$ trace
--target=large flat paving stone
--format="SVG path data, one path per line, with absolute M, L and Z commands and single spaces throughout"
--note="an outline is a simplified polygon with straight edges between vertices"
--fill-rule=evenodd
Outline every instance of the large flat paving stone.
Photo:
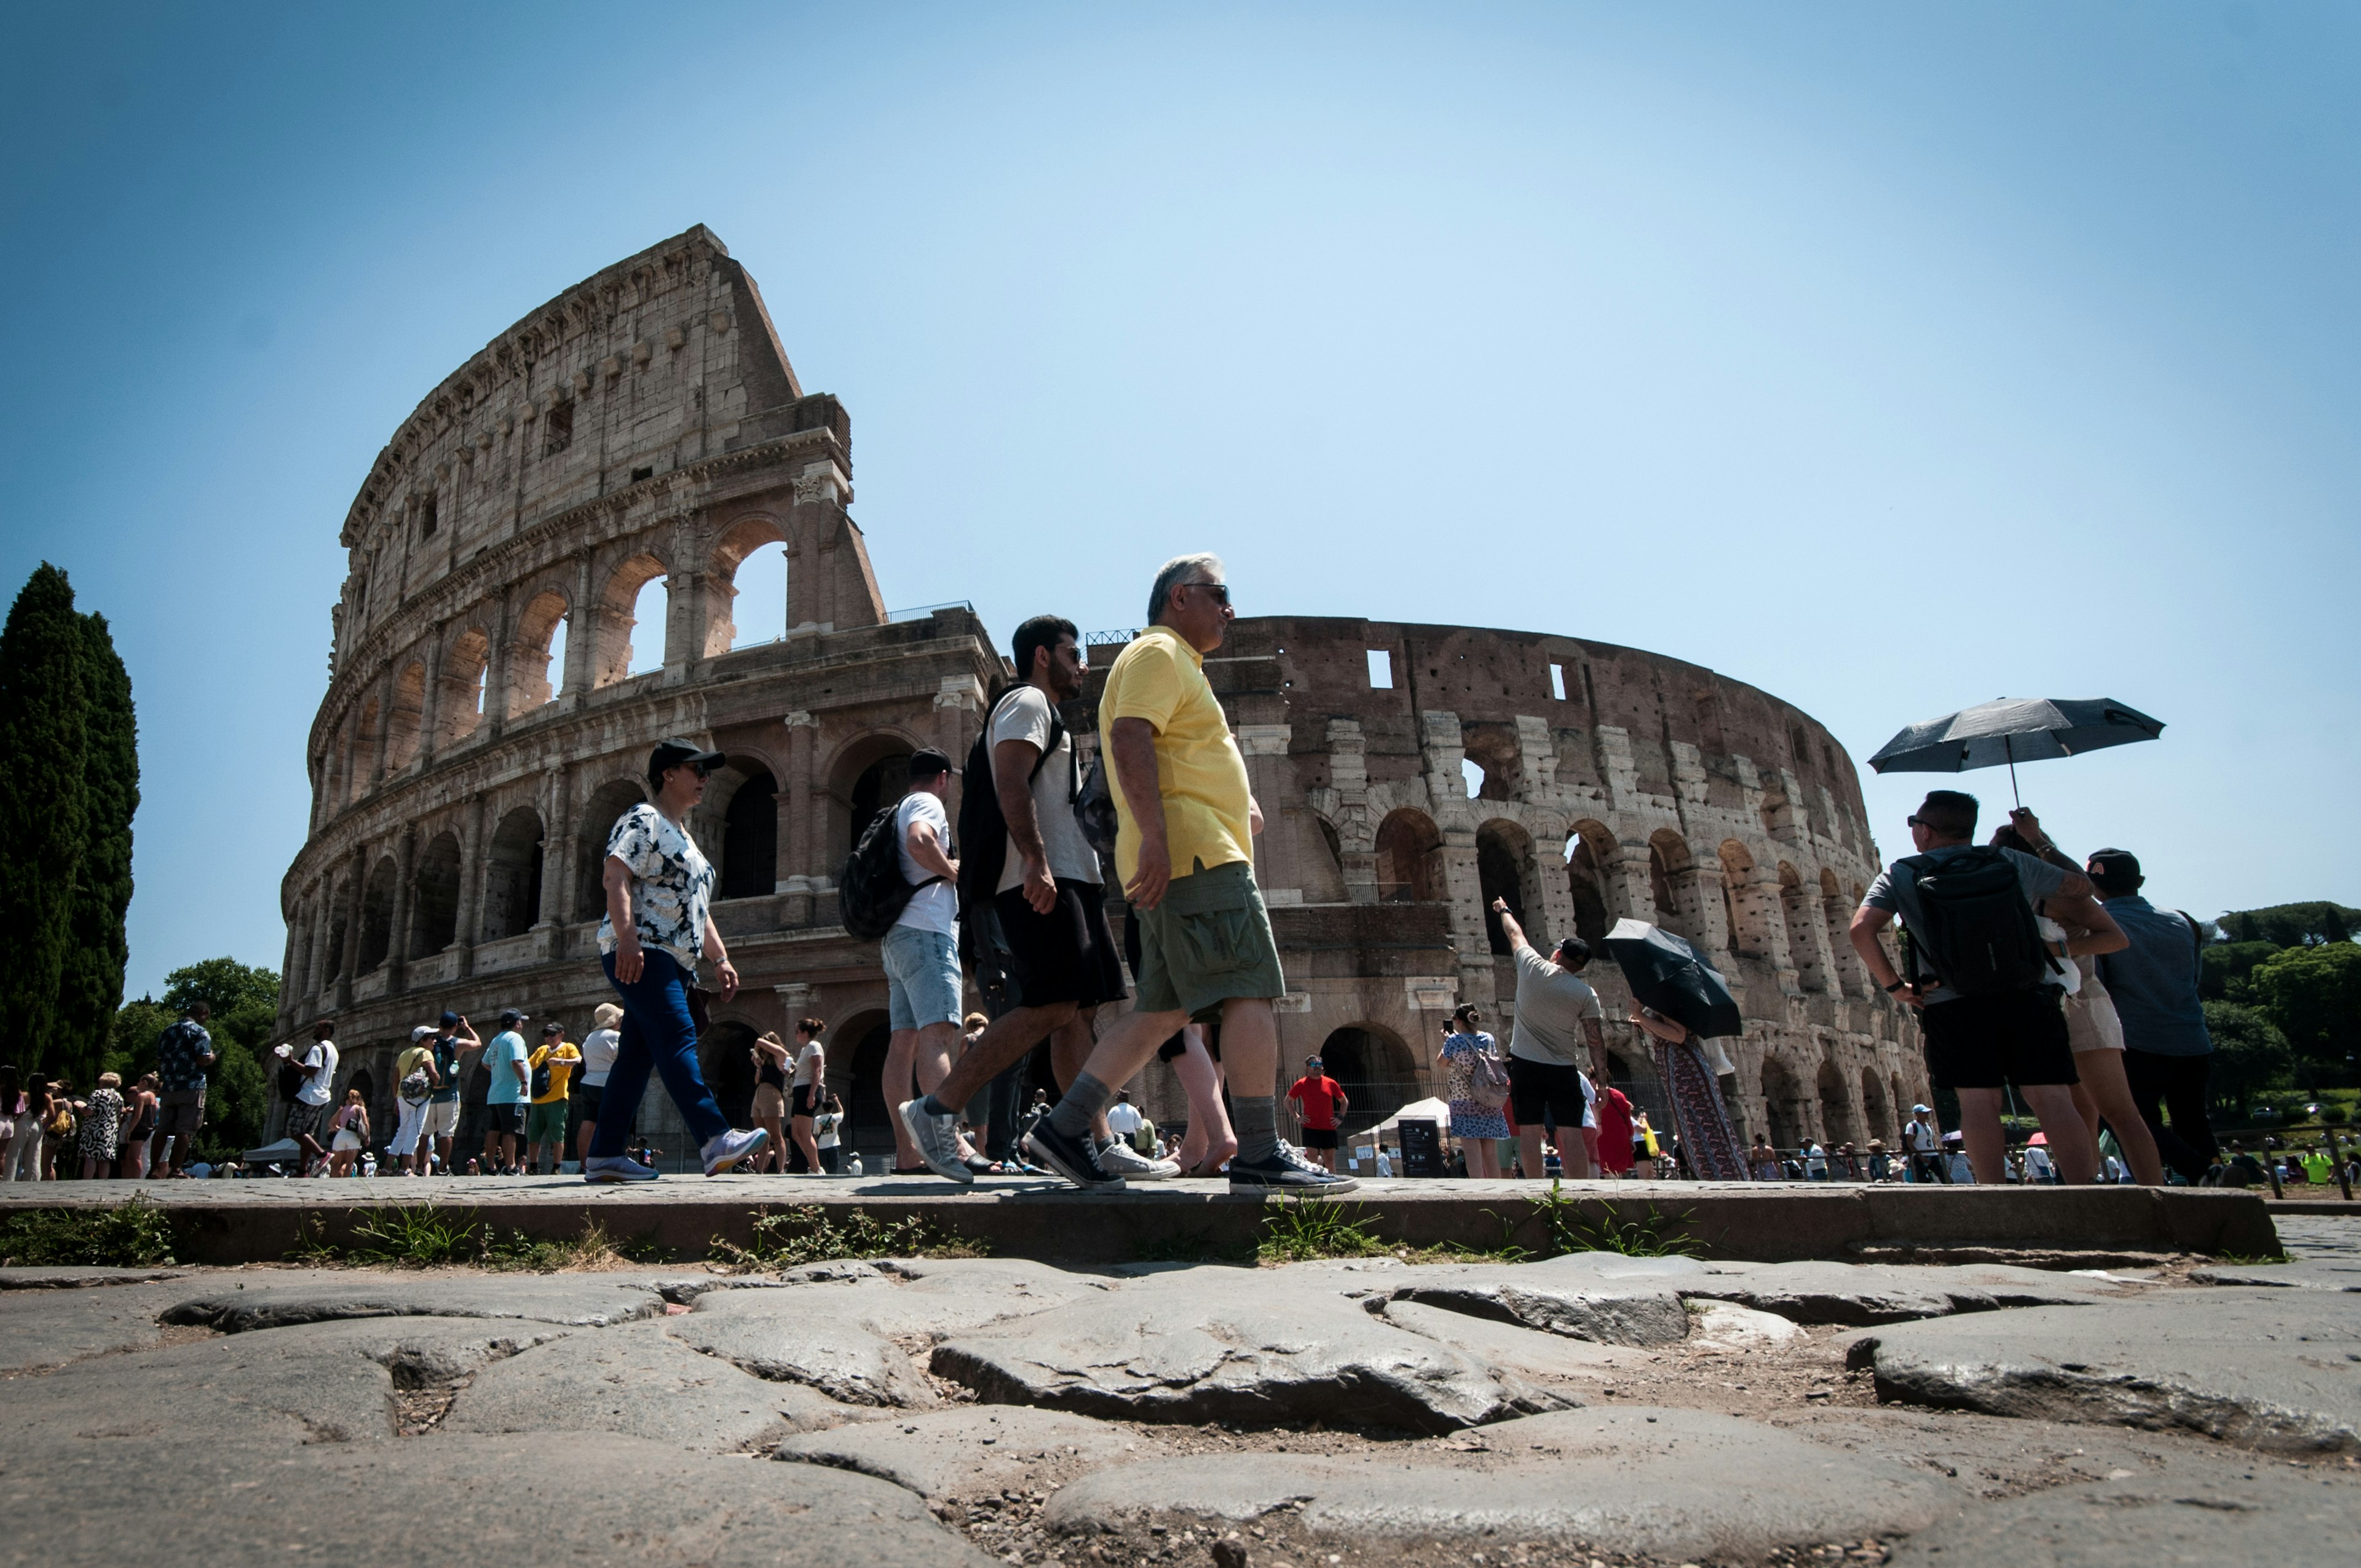
M 1958 1492 L 1942 1481 L 1872 1456 L 1846 1453 L 1760 1423 L 1697 1411 L 1638 1407 L 1560 1412 L 1505 1423 L 1484 1433 L 1490 1455 L 1423 1453 L 1334 1458 L 1260 1453 L 1176 1458 L 1110 1467 L 1083 1477 L 1053 1496 L 1046 1516 L 1053 1529 L 1082 1532 L 1110 1523 L 1175 1516 L 1233 1523 L 1289 1508 L 1313 1537 L 1492 1540 L 1581 1539 L 1596 1549 L 1685 1560 L 1753 1559 L 1775 1546 L 1882 1536 L 1925 1528 L 1958 1503 Z
M 959 1336 L 936 1346 L 930 1370 L 972 1387 L 985 1402 L 1032 1405 L 1104 1418 L 1168 1422 L 1231 1421 L 1259 1424 L 1306 1419 L 1438 1432 L 1565 1406 L 1565 1399 L 1458 1350 L 1390 1324 L 1319 1277 L 1290 1277 L 1287 1272 L 1199 1268 Z
M 328 1321 L 391 1316 L 424 1316 L 529 1320 L 577 1327 L 605 1327 L 661 1313 L 664 1299 L 651 1288 L 602 1276 L 491 1276 L 470 1273 L 387 1275 L 358 1278 L 324 1272 L 276 1279 L 264 1275 L 187 1297 L 161 1314 L 165 1323 L 209 1327 L 229 1334 Z
M 910 1491 L 850 1471 L 690 1454 L 657 1442 L 586 1431 L 542 1453 L 522 1450 L 515 1437 L 444 1435 L 372 1446 L 319 1445 L 267 1456 L 210 1446 L 181 1431 L 170 1440 L 10 1454 L 11 1498 L 58 1527 L 16 1536 L 24 1550 L 0 1559 L 64 1568 L 119 1568 L 120 1563 L 192 1558 L 227 1563 L 391 1561 L 421 1554 L 436 1561 L 609 1565 L 620 1568 L 983 1568 L 990 1561 L 930 1517 Z M 173 1530 L 186 1532 L 186 1552 L 168 1540 Z
M 2346 1547 L 2361 1535 L 2361 1486 L 2348 1475 L 2276 1465 L 2216 1474 L 2129 1477 L 2087 1486 L 2061 1487 L 1967 1509 L 1900 1543 L 1890 1561 L 1899 1568 L 1957 1568 L 1960 1564 L 2004 1563 L 2017 1568 L 2223 1568 L 2224 1564 L 2306 1561 Z
M 1689 1332 L 1688 1316 L 1673 1282 L 1685 1276 L 1604 1277 L 1591 1267 L 1560 1267 L 1547 1263 L 1509 1266 L 1429 1266 L 1375 1277 L 1366 1304 L 1374 1307 L 1383 1300 L 1417 1302 L 1579 1340 L 1630 1346 L 1661 1345 L 1680 1342 Z
M 929 1409 L 940 1402 L 929 1383 L 895 1343 L 866 1324 L 870 1309 L 884 1310 L 898 1288 L 882 1278 L 844 1285 L 799 1286 L 789 1289 L 713 1291 L 697 1297 L 692 1311 L 667 1319 L 666 1331 L 681 1343 L 769 1381 L 804 1385 L 841 1404 L 913 1409 Z
M 2361 1453 L 2361 1312 L 2334 1292 L 2221 1288 L 2153 1292 L 2095 1310 L 2050 1307 L 1938 1320 L 1883 1329 L 1854 1351 L 1872 1359 L 1879 1398 L 2015 1416 L 2193 1431 L 2236 1444 L 2285 1453 Z
M 84 1357 L 157 1345 L 162 1339 L 157 1315 L 187 1293 L 185 1285 L 166 1282 L 128 1284 L 108 1288 L 79 1289 L 16 1289 L 0 1293 L 0 1372 L 55 1366 Z
M 719 1453 L 743 1449 L 785 1431 L 816 1431 L 875 1412 L 838 1403 L 802 1385 L 761 1380 L 725 1360 L 699 1354 L 665 1332 L 661 1323 L 643 1322 L 604 1331 L 576 1333 L 486 1365 L 455 1398 L 440 1427 L 444 1431 L 493 1434 L 610 1431 L 698 1452 Z
M 2086 1304 L 2116 1299 L 2139 1288 L 2084 1276 L 1998 1265 L 1949 1266 L 1863 1265 L 1812 1261 L 1777 1264 L 1720 1263 L 1676 1285 L 1683 1295 L 1694 1299 L 1721 1300 L 1776 1314 L 1800 1323 L 1868 1326 L 2010 1308 Z
M 59 1288 L 86 1288 L 170 1280 L 186 1277 L 188 1271 L 168 1267 L 153 1268 L 121 1266 L 26 1266 L 0 1268 L 0 1290 Z
M 930 1498 L 994 1492 L 1026 1478 L 1037 1463 L 1045 1460 L 1096 1466 L 1159 1453 L 1156 1443 L 1142 1444 L 1131 1429 L 1060 1412 L 1009 1406 L 967 1406 L 789 1437 L 774 1451 L 779 1459 L 835 1466 L 878 1477 Z
M 2361 1292 L 2361 1258 L 2332 1257 L 2296 1259 L 2284 1264 L 2254 1266 L 2215 1265 L 2191 1270 L 2189 1278 L 2198 1284 L 2257 1288 L 2288 1288 Z
M 1576 1339 L 1409 1299 L 1385 1301 L 1379 1313 L 1385 1322 L 1454 1348 L 1479 1362 L 1542 1383 L 1612 1381 L 1617 1373 L 1646 1363 L 1647 1352 Z M 1584 1401 L 1568 1389 L 1559 1388 L 1561 1397 L 1576 1405 Z

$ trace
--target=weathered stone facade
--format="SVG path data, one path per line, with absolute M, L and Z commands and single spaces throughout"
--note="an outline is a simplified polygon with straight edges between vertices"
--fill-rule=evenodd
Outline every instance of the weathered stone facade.
M 891 620 L 851 517 L 850 419 L 833 397 L 803 393 L 751 278 L 701 226 L 607 269 L 522 320 L 430 393 L 379 456 L 344 524 L 351 566 L 335 615 L 331 684 L 311 729 L 312 832 L 281 886 L 288 935 L 280 1021 L 290 1034 L 320 1014 L 335 1018 L 349 1080 L 390 1113 L 391 1058 L 412 1025 L 453 1006 L 484 1025 L 507 1004 L 583 1029 L 607 990 L 596 960 L 599 859 L 613 818 L 637 800 L 647 746 L 674 733 L 705 740 L 731 758 L 691 826 L 722 876 L 717 916 L 746 984 L 705 1047 L 724 1108 L 743 1112 L 750 1035 L 813 1013 L 832 1024 L 831 1075 L 868 1148 L 887 1141 L 876 1086 L 885 1000 L 875 952 L 837 925 L 831 879 L 866 814 L 896 797 L 907 753 L 928 743 L 962 756 L 1005 663 L 964 606 Z M 1431 1091 L 1438 1026 L 1460 994 L 1491 999 L 1508 985 L 1487 935 L 1481 900 L 1506 889 L 1539 938 L 1628 913 L 1656 916 L 1730 959 L 1746 985 L 1750 1033 L 1739 1054 L 1750 1126 L 1889 1138 L 1923 1078 L 1899 1017 L 1862 980 L 1838 917 L 1874 865 L 1850 762 L 1817 724 L 1763 694 L 1670 659 L 1567 639 L 1339 620 L 1243 620 L 1213 666 L 1270 820 L 1258 861 L 1296 986 L 1281 1014 L 1290 1053 L 1322 1047 L 1356 1067 L 1369 1109 Z M 733 649 L 738 565 L 772 541 L 787 554 L 786 609 L 774 641 Z M 643 1133 L 675 1156 L 684 1151 L 668 1104 L 652 1094 Z M 668 590 L 663 626 L 635 626 L 640 590 L 659 576 Z M 1143 1097 L 1177 1119 L 1178 1088 L 1158 1069 Z M 633 645 L 661 638 L 662 668 L 633 674 Z M 1369 651 L 1388 652 L 1400 679 L 1373 690 Z M 1463 757 L 1485 769 L 1477 798 L 1460 784 Z

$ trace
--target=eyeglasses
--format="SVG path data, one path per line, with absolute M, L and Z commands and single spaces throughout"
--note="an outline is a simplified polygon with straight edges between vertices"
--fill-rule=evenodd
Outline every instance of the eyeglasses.
M 1227 609 L 1231 603 L 1229 589 L 1225 584 L 1203 582 L 1200 581 L 1180 585 L 1183 588 L 1202 588 L 1211 592 L 1220 605 Z
M 1913 815 L 1906 818 L 1906 825 L 1912 827 L 1933 827 L 1916 816 Z

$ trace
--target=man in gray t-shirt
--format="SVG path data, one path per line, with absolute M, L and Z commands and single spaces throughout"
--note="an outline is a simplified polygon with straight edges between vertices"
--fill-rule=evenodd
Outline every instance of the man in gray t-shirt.
M 1543 1120 L 1554 1122 L 1554 1141 L 1566 1179 L 1584 1179 L 1595 1174 L 1582 1129 L 1590 1118 L 1591 1084 L 1582 1070 L 1586 1058 L 1604 1080 L 1608 1075 L 1600 1003 L 1594 990 L 1574 973 L 1590 959 L 1590 947 L 1579 938 L 1567 938 L 1557 946 L 1554 961 L 1532 948 L 1504 899 L 1495 898 L 1491 906 L 1509 941 L 1517 971 L 1516 1014 L 1510 1047 L 1510 1106 L 1517 1124 L 1521 1167 L 1529 1179 L 1542 1177 Z

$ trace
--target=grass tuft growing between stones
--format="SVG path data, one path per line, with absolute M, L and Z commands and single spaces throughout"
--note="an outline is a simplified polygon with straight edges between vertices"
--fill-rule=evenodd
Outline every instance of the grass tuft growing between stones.
M 1279 1199 L 1266 1204 L 1256 1259 L 1265 1265 L 1391 1255 L 1397 1248 L 1369 1231 L 1377 1216 L 1361 1217 L 1361 1205 L 1339 1205 L 1317 1198 Z
M 107 1209 L 37 1210 L 14 1213 L 0 1222 L 0 1266 L 150 1266 L 173 1264 L 174 1234 L 169 1219 L 161 1208 L 136 1196 L 125 1203 Z
M 448 1209 L 430 1203 L 357 1210 L 347 1243 L 326 1243 L 319 1215 L 307 1215 L 289 1261 L 304 1264 L 387 1267 L 482 1266 L 492 1270 L 550 1273 L 566 1269 L 594 1269 L 628 1262 L 668 1262 L 664 1250 L 640 1244 L 617 1243 L 595 1218 L 572 1238 L 537 1239 L 513 1230 L 503 1236 L 497 1228 L 482 1222 L 474 1209 Z
M 749 1272 L 843 1260 L 867 1261 L 891 1257 L 981 1257 L 990 1255 L 988 1244 L 945 1231 L 917 1216 L 893 1221 L 881 1220 L 864 1211 L 854 1211 L 840 1221 L 820 1205 L 796 1205 L 778 1214 L 763 1208 L 755 1212 L 752 1243 L 742 1246 L 718 1235 L 711 1242 L 712 1259 L 733 1272 Z

